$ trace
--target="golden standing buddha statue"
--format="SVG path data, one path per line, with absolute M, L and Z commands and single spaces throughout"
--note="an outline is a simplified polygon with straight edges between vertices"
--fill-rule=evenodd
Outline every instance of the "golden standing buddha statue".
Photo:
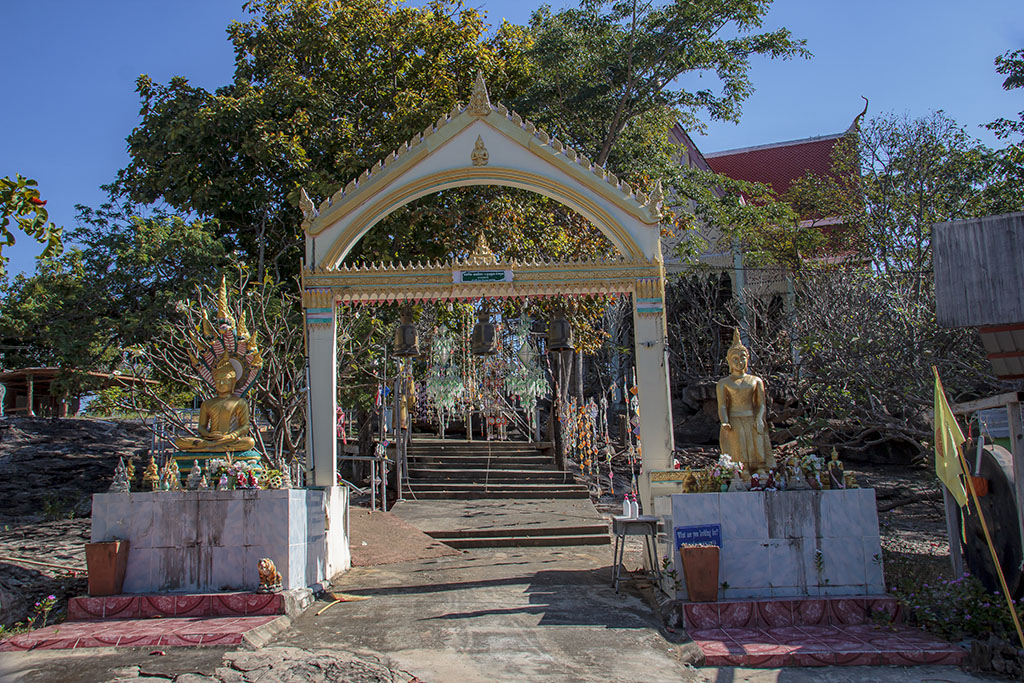
M 733 460 L 744 463 L 744 477 L 775 466 L 766 423 L 766 394 L 764 384 L 761 378 L 747 373 L 749 352 L 741 342 L 738 329 L 734 329 L 733 342 L 727 353 L 730 375 L 720 380 L 717 385 L 717 397 L 719 416 L 721 421 L 720 436 L 720 452 L 729 454 Z
M 186 437 L 175 439 L 175 446 L 182 451 L 198 452 L 227 452 L 246 451 L 254 448 L 255 440 L 249 436 L 250 422 L 250 412 L 246 400 L 233 394 L 237 381 L 238 374 L 226 352 L 214 370 L 213 377 L 217 397 L 205 400 L 201 405 L 198 422 L 200 438 Z

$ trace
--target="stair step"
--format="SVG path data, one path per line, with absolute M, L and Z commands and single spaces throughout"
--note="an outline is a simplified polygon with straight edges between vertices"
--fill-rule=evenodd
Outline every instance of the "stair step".
M 480 538 L 554 536 L 567 536 L 600 535 L 607 537 L 609 533 L 608 524 L 594 524 L 592 525 L 552 527 L 508 527 L 488 529 L 465 529 L 434 531 L 426 532 L 432 537 L 447 543 L 453 539 Z
M 531 490 L 512 490 L 493 487 L 487 490 L 482 489 L 474 490 L 437 490 L 421 491 L 417 490 L 407 491 L 405 495 L 414 500 L 457 499 L 589 499 L 589 492 L 585 490 L 549 490 L 545 491 Z
M 441 479 L 455 479 L 459 478 L 474 481 L 495 481 L 501 479 L 513 480 L 517 479 L 530 480 L 544 480 L 573 483 L 573 475 L 567 472 L 543 470 L 495 469 L 471 469 L 467 468 L 457 469 L 438 469 L 419 467 L 410 467 L 409 476 L 411 480 L 424 479 L 428 480 Z
M 414 490 L 469 490 L 502 488 L 512 490 L 539 490 L 544 491 L 549 490 L 553 491 L 562 490 L 589 490 L 586 486 L 573 483 L 569 484 L 557 483 L 550 484 L 544 483 L 508 483 L 494 484 L 482 481 L 450 482 L 443 481 L 437 482 L 432 481 L 428 482 L 415 482 Z
M 605 545 L 610 543 L 610 538 L 607 533 L 603 536 L 591 534 L 575 535 L 519 536 L 486 536 L 466 538 L 447 539 L 443 542 L 453 548 L 517 547 L 558 546 L 583 545 Z
M 476 469 L 521 469 L 554 468 L 555 464 L 554 458 L 480 458 L 473 456 L 446 456 L 442 458 L 437 456 L 409 456 L 409 467 L 467 468 Z

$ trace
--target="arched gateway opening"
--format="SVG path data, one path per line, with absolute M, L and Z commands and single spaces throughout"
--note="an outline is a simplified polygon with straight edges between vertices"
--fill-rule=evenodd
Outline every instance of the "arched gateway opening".
M 306 239 L 303 296 L 309 344 L 311 409 L 307 449 L 313 485 L 328 487 L 337 483 L 336 401 L 337 397 L 336 304 L 600 294 L 631 294 L 643 464 L 639 490 L 646 509 L 651 510 L 650 471 L 669 469 L 673 449 L 664 314 L 664 267 L 660 245 L 661 191 L 647 197 L 500 104 L 491 105 L 482 75 L 478 74 L 469 105 L 454 110 L 316 207 L 302 192 Z M 451 188 L 483 185 L 514 187 L 542 194 L 578 212 L 592 222 L 619 249 L 618 259 L 571 262 L 461 259 L 447 262 L 350 267 L 339 265 L 359 240 L 384 217 L 417 198 Z M 468 281 L 461 275 L 467 270 L 493 272 L 494 276 Z

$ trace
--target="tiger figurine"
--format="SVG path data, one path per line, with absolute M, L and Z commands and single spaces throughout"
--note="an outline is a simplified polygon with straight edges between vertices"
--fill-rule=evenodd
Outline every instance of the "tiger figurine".
M 273 561 L 269 558 L 261 558 L 258 563 L 258 571 L 260 579 L 259 592 L 272 592 L 281 588 L 282 584 L 282 576 L 278 571 Z

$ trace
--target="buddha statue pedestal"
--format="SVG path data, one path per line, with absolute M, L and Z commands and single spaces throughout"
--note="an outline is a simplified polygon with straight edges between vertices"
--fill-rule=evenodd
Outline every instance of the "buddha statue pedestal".
M 130 494 L 106 493 L 93 495 L 91 540 L 95 542 L 126 539 L 131 545 L 122 591 L 131 593 L 254 591 L 259 587 L 258 562 L 268 556 L 281 573 L 283 589 L 322 588 L 332 576 L 350 567 L 349 542 L 347 535 L 348 487 L 336 486 L 323 489 L 255 490 L 199 490 L 142 492 Z
M 663 520 L 671 545 L 659 548 L 659 555 L 672 557 L 679 577 L 684 575 L 676 539 L 704 531 L 720 540 L 719 600 L 783 598 L 822 598 L 834 596 L 880 596 L 885 594 L 874 489 L 817 490 L 764 492 L 684 493 L 654 497 L 654 514 Z M 678 599 L 687 600 L 684 587 L 675 595 Z
M 181 451 L 175 452 L 171 455 L 177 463 L 183 478 L 187 478 L 196 460 L 203 471 L 209 475 L 209 462 L 213 460 L 221 460 L 233 463 L 244 462 L 258 469 L 262 468 L 262 456 L 260 452 L 253 449 L 239 452 Z M 211 481 L 212 486 L 216 481 Z

